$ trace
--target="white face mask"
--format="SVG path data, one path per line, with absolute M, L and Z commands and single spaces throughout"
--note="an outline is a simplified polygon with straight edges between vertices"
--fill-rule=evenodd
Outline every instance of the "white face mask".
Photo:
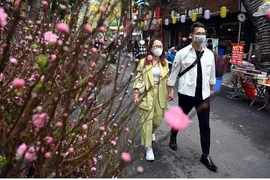
M 153 55 L 158 57 L 161 56 L 161 55 L 163 51 L 163 49 L 161 48 L 157 48 L 152 50 Z
M 195 35 L 194 38 L 194 42 L 195 40 L 196 44 L 201 45 L 205 40 L 206 42 L 206 36 L 204 35 Z

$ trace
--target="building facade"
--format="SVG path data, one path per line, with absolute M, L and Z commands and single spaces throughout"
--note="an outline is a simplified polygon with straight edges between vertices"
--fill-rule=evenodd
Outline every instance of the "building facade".
M 246 44 L 244 48 L 246 53 L 249 51 L 251 42 L 255 41 L 254 40 L 254 31 L 252 23 L 246 12 L 244 7 L 240 0 L 215 0 L 211 1 L 207 0 L 175 0 L 173 1 L 162 1 L 162 12 L 164 12 L 162 18 L 165 19 L 169 19 L 170 23 L 167 25 L 163 24 L 162 28 L 163 32 L 163 40 L 165 47 L 169 48 L 178 44 L 181 43 L 183 37 L 188 37 L 190 32 L 189 28 L 192 23 L 195 22 L 194 19 L 192 21 L 192 16 L 193 12 L 196 13 L 196 21 L 204 23 L 207 28 L 207 38 L 214 38 L 219 40 L 219 46 L 225 49 L 225 53 L 230 53 L 230 43 L 241 43 Z M 221 17 L 221 6 L 227 10 L 226 16 Z M 177 21 L 172 22 L 172 16 L 177 16 Z M 205 14 L 206 9 L 209 13 L 210 10 L 210 14 Z M 184 20 L 181 16 L 185 15 Z

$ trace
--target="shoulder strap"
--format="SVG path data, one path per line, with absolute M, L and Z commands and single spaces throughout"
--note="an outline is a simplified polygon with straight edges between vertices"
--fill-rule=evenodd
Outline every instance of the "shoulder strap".
M 205 51 L 203 51 L 199 53 L 195 61 L 188 67 L 183 71 L 178 74 L 178 77 L 181 77 L 182 76 L 196 65 L 201 58 L 204 52 Z

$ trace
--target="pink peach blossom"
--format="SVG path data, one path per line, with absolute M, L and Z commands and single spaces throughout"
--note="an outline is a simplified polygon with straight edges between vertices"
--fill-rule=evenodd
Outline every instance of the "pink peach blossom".
M 32 118 L 33 125 L 39 129 L 44 127 L 47 121 L 48 117 L 47 113 L 42 113 L 40 114 L 34 114 Z
M 57 128 L 59 128 L 63 126 L 62 122 L 57 122 L 56 125 Z
M 6 20 L 8 16 L 5 12 L 3 8 L 1 6 L 0 8 L 0 24 L 2 27 L 6 26 L 7 22 Z
M 112 144 L 114 147 L 116 145 L 116 141 L 113 140 L 109 143 Z
M 164 115 L 164 117 L 168 124 L 175 130 L 181 130 L 185 128 L 189 125 L 189 119 L 188 117 L 179 106 L 174 106 L 169 109 L 171 110 L 166 111 Z
M 50 152 L 46 152 L 44 155 L 44 156 L 46 159 L 50 159 L 52 156 Z
M 106 8 L 102 6 L 100 8 L 100 12 L 103 13 L 107 12 L 106 11 Z
M 9 59 L 10 63 L 17 65 L 18 63 L 17 59 L 16 59 L 12 57 L 11 59 L 10 57 L 10 61 Z
M 58 36 L 54 34 L 53 33 L 52 31 L 48 31 L 44 33 L 44 40 L 48 43 L 55 43 L 57 40 Z
M 83 124 L 82 127 L 83 130 L 87 130 L 88 129 L 88 125 L 87 124 Z
M 67 24 L 63 23 L 57 23 L 56 26 L 56 30 L 62 33 L 69 33 L 70 29 L 69 31 L 69 26 Z
M 96 171 L 96 169 L 97 168 L 93 167 L 92 166 L 91 171 Z
M 187 41 L 187 39 L 188 38 L 184 37 L 183 36 L 182 41 L 186 42 L 184 41 Z
M 25 85 L 25 81 L 22 79 L 17 78 L 17 79 L 14 80 L 12 85 L 14 85 L 12 86 L 16 89 L 19 89 L 23 87 Z
M 70 147 L 68 151 L 70 153 L 74 153 L 74 148 L 72 147 Z
M 20 6 L 21 2 L 21 0 L 16 0 L 14 4 L 16 10 L 18 10 Z
M 56 55 L 55 54 L 51 54 L 53 55 L 50 55 L 50 59 L 53 61 L 57 60 L 56 59 Z
M 1 83 L 4 79 L 4 74 L 2 73 L 0 73 L 0 81 Z
M 91 30 L 91 26 L 89 24 L 85 24 L 83 27 L 84 30 L 88 32 L 92 31 Z
M 63 41 L 62 40 L 58 40 L 57 43 L 60 47 L 63 43 Z
M 142 166 L 138 166 L 137 171 L 137 172 L 142 173 L 143 173 L 144 169 Z
M 25 155 L 25 159 L 30 160 L 28 161 L 33 161 L 37 159 L 37 156 L 35 155 L 35 151 L 34 147 L 30 147 L 26 152 Z
M 100 126 L 100 128 L 98 128 L 102 131 L 105 131 L 105 127 L 104 126 Z
M 121 155 L 122 160 L 126 162 L 130 162 L 131 161 L 131 157 L 129 153 L 127 152 L 123 152 Z
M 105 40 L 103 39 L 99 39 L 99 43 L 104 44 L 105 42 Z
M 96 65 L 96 63 L 95 62 L 91 62 L 90 66 L 93 67 L 97 66 Z
M 48 1 L 46 0 L 42 0 L 42 5 L 48 5 Z
M 23 155 L 25 152 L 27 148 L 27 146 L 24 142 L 23 144 L 21 144 L 18 148 L 16 152 L 16 155 L 17 159 L 20 159 Z
M 47 144 L 49 144 L 53 142 L 53 138 L 49 136 L 47 136 L 43 139 L 45 140 Z
M 96 54 L 98 51 L 96 48 L 92 48 L 92 52 Z
M 148 55 L 147 58 L 147 60 L 152 61 L 153 57 L 152 55 Z

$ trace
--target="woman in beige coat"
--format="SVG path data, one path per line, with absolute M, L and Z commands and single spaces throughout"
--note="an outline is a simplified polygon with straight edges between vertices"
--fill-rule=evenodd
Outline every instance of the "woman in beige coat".
M 159 40 L 152 40 L 149 44 L 146 57 L 139 62 L 137 69 L 137 73 L 133 89 L 134 91 L 134 103 L 139 106 L 140 115 L 141 135 L 141 145 L 144 145 L 146 149 L 146 160 L 150 161 L 154 161 L 154 155 L 152 147 L 152 140 L 155 141 L 155 136 L 154 131 L 159 127 L 161 123 L 163 118 L 164 112 L 167 106 L 167 82 L 169 74 L 168 62 L 165 59 L 165 53 L 162 42 Z

